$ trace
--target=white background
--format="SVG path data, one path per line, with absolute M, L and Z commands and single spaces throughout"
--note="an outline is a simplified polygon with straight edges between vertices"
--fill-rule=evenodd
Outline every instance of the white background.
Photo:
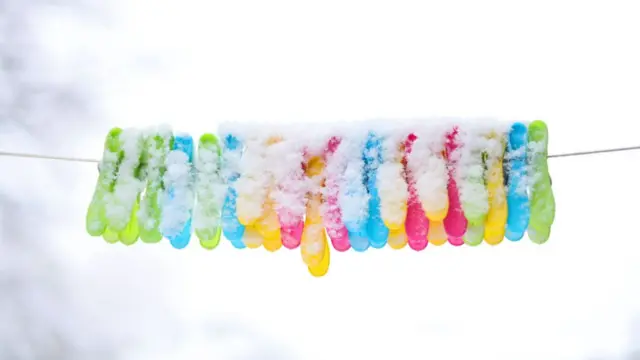
M 60 142 L 78 141 L 76 155 L 99 158 L 104 134 L 113 126 L 141 126 L 164 123 L 195 135 L 214 130 L 221 121 L 304 122 L 445 116 L 486 116 L 512 120 L 544 119 L 550 127 L 550 153 L 555 153 L 640 144 L 640 54 L 637 49 L 640 26 L 637 1 L 355 1 L 220 1 L 122 0 L 109 7 L 110 24 L 96 24 L 90 19 L 74 24 L 50 13 L 40 25 L 51 64 L 62 63 L 91 49 L 97 58 L 86 65 L 95 78 L 95 116 L 101 120 L 89 134 Z M 332 255 L 331 272 L 322 280 L 309 276 L 297 251 L 234 250 L 227 241 L 210 253 L 196 244 L 181 252 L 162 245 L 111 246 L 84 233 L 84 216 L 97 174 L 94 165 L 65 164 L 53 165 L 77 173 L 78 186 L 50 191 L 66 195 L 48 198 L 65 216 L 57 220 L 53 241 L 64 259 L 74 259 L 76 298 L 97 321 L 113 321 L 103 336 L 114 339 L 126 329 L 140 329 L 137 345 L 127 352 L 130 359 L 207 359 L 412 359 L 561 360 L 625 356 L 640 339 L 632 333 L 634 316 L 640 312 L 640 236 L 637 231 L 640 152 L 549 160 L 558 209 L 550 241 L 541 247 L 527 241 L 475 248 L 429 247 L 423 252 L 380 250 Z M 171 327 L 158 319 L 177 318 L 185 337 L 166 340 Z M 18 169 L 19 160 L 1 160 L 24 178 L 31 167 Z M 251 329 L 252 336 L 226 338 L 237 327 Z M 203 331 L 201 324 L 220 324 L 216 331 Z

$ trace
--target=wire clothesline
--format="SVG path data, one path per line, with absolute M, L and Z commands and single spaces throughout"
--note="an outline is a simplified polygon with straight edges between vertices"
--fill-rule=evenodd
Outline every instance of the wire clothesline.
M 37 159 L 38 159 L 73 162 L 96 163 L 100 163 L 99 159 L 75 157 L 53 156 L 38 154 L 16 152 L 0 151 L 0 156 Z M 586 156 L 599 154 L 631 151 L 640 150 L 640 145 L 636 146 L 614 148 L 590 150 L 586 151 L 554 154 L 548 155 L 548 158 L 562 158 L 569 157 Z
M 72 162 L 98 163 L 101 161 L 96 159 L 73 157 L 51 156 L 39 154 L 12 152 L 0 151 L 0 156 L 12 157 L 37 159 L 54 160 Z

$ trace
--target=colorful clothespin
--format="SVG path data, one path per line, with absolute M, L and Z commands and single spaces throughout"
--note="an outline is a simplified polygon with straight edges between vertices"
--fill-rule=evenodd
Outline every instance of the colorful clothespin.
M 341 144 L 341 139 L 337 137 L 331 137 L 324 153 L 324 161 L 326 165 L 325 172 L 325 188 L 323 210 L 322 214 L 323 222 L 334 249 L 343 252 L 349 250 L 351 247 L 349 240 L 349 233 L 342 219 L 342 212 L 339 206 L 340 183 L 339 179 L 347 166 L 342 155 L 335 156 Z
M 263 202 L 262 214 L 255 222 L 255 227 L 263 238 L 263 247 L 268 251 L 272 252 L 276 251 L 282 247 L 281 232 L 281 225 L 279 221 L 273 194 L 276 186 L 272 171 L 268 171 L 262 175 L 265 179 L 266 195 Z M 283 138 L 274 136 L 267 139 L 264 157 L 264 161 L 274 166 L 273 162 L 279 160 L 270 155 L 271 149 L 275 144 L 281 143 Z
M 165 174 L 165 184 L 164 209 L 162 215 L 161 229 L 164 237 L 168 239 L 173 247 L 177 249 L 183 249 L 189 244 L 191 235 L 192 212 L 195 198 L 194 187 L 194 173 L 193 168 L 194 146 L 193 138 L 189 134 L 175 135 L 172 148 L 167 157 L 167 170 Z
M 308 267 L 313 268 L 319 266 L 326 254 L 328 247 L 322 216 L 322 195 L 321 186 L 325 165 L 322 157 L 311 154 L 307 164 L 305 172 L 311 186 L 307 196 L 307 206 L 305 222 L 301 242 L 301 253 L 303 261 Z
M 457 183 L 460 152 L 458 151 L 459 143 L 458 128 L 456 127 L 447 134 L 447 139 L 445 145 L 447 166 L 449 175 L 447 186 L 449 201 L 449 207 L 447 215 L 443 222 L 444 227 L 450 244 L 457 246 L 464 244 L 463 238 L 467 230 L 468 223 L 463 210 L 460 199 L 459 191 Z
M 389 233 L 389 230 L 382 219 L 380 205 L 380 198 L 378 188 L 378 171 L 379 167 L 382 162 L 382 139 L 374 133 L 370 133 L 364 147 L 363 156 L 365 168 L 364 174 L 365 178 L 365 183 L 369 196 L 367 227 L 367 233 L 370 245 L 375 248 L 381 248 L 386 245 Z
M 496 245 L 503 241 L 505 235 L 505 231 L 508 214 L 505 186 L 504 181 L 503 162 L 505 151 L 505 140 L 503 135 L 496 132 L 491 132 L 488 136 L 488 142 L 486 154 L 487 171 L 486 176 L 489 207 L 485 223 L 484 236 L 484 241 L 491 245 Z
M 507 175 L 507 196 L 508 214 L 505 234 L 506 238 L 512 241 L 518 241 L 523 237 L 528 227 L 530 214 L 527 175 L 527 125 L 518 122 L 513 124 L 510 130 L 508 139 L 505 170 Z
M 304 223 L 306 188 L 305 184 L 304 165 L 304 152 L 301 144 L 298 143 L 297 139 L 286 139 L 282 142 L 271 146 L 274 154 L 274 161 L 278 162 L 275 178 L 276 186 L 276 193 L 273 192 L 278 220 L 280 225 L 281 239 L 282 245 L 288 249 L 295 249 L 300 245 Z
M 118 167 L 122 157 L 121 150 L 120 135 L 123 129 L 117 128 L 112 128 L 107 136 L 104 145 L 103 156 L 98 168 L 99 170 L 99 175 L 92 199 L 88 208 L 86 216 L 86 231 L 92 236 L 101 236 L 105 233 L 108 223 L 106 207 L 107 197 L 111 196 L 115 184 Z
M 169 128 L 155 129 L 149 132 L 145 138 L 145 146 L 142 160 L 146 165 L 146 174 L 147 182 L 145 192 L 141 199 L 138 215 L 140 230 L 140 239 L 146 243 L 156 243 L 161 241 L 163 236 L 160 230 L 161 216 L 162 213 L 161 198 L 165 189 L 163 182 L 163 178 L 166 171 L 166 158 L 173 144 L 173 134 Z
M 221 172 L 222 160 L 221 156 L 222 152 L 222 148 L 217 137 L 210 133 L 201 135 L 198 144 L 198 151 L 195 166 L 197 173 L 195 188 L 196 197 L 197 201 L 194 213 L 194 229 L 202 247 L 209 250 L 217 247 L 219 243 L 222 231 L 221 226 L 221 212 L 226 190 Z
M 408 197 L 407 216 L 405 222 L 405 228 L 410 248 L 417 251 L 425 249 L 428 245 L 427 236 L 429 228 L 429 221 L 426 216 L 425 212 L 419 197 L 416 185 L 416 179 L 411 166 L 408 166 L 408 160 L 411 155 L 414 143 L 417 139 L 416 134 L 410 134 L 405 141 L 405 153 L 403 158 L 403 162 L 405 166 L 405 171 L 406 181 L 408 185 Z
M 443 222 L 448 212 L 449 206 L 449 202 L 447 186 L 448 180 L 448 175 L 445 156 L 445 139 L 444 132 L 441 137 L 438 131 L 430 134 L 420 134 L 413 146 L 411 154 L 409 158 L 409 165 L 416 180 L 416 184 L 417 192 L 429 223 L 427 238 L 428 242 L 437 246 L 447 243 L 447 238 Z
M 530 167 L 531 197 L 530 220 L 528 228 L 528 235 L 531 241 L 540 244 L 545 243 L 548 239 L 550 235 L 550 230 L 555 218 L 555 199 L 552 188 L 551 179 L 549 172 L 547 160 L 548 152 L 548 129 L 546 124 L 540 120 L 536 120 L 529 125 L 528 139 L 529 143 Z
M 242 143 L 234 136 L 229 134 L 225 136 L 224 140 L 223 159 L 223 176 L 225 177 L 227 185 L 227 190 L 223 206 L 221 218 L 222 220 L 222 227 L 224 235 L 232 244 L 236 249 L 243 249 L 246 247 L 242 239 L 245 232 L 245 226 L 239 222 L 236 212 L 236 208 L 237 192 L 235 186 L 236 181 L 240 176 L 239 170 L 240 166 L 240 160 L 242 155 L 243 149 Z
M 141 132 L 136 129 L 125 129 L 120 135 L 120 140 L 122 155 L 118 168 L 115 184 L 107 205 L 108 233 L 113 235 L 117 233 L 118 240 L 126 245 L 131 245 L 135 243 L 139 236 L 139 228 L 137 215 L 139 207 L 139 198 L 145 184 L 141 170 L 141 158 L 144 145 L 144 139 Z
M 485 181 L 485 162 L 483 153 L 484 149 L 483 143 L 477 140 L 483 136 L 476 131 L 467 130 L 462 134 L 463 138 L 464 148 L 461 152 L 459 165 L 460 177 L 460 181 L 458 185 L 463 210 L 468 223 L 467 230 L 463 238 L 464 241 L 467 245 L 474 246 L 481 244 L 484 237 L 484 227 L 489 207 L 487 187 Z
M 369 241 L 367 231 L 367 225 L 369 201 L 369 195 L 365 185 L 364 166 L 364 160 L 362 156 L 362 149 L 365 143 L 359 138 L 353 139 L 343 139 L 341 143 L 341 149 L 343 146 L 346 159 L 346 166 L 340 182 L 339 195 L 339 204 L 342 212 L 344 224 L 348 231 L 351 248 L 356 251 L 363 252 L 369 248 Z
M 378 172 L 378 190 L 380 198 L 380 211 L 384 224 L 389 230 L 388 238 L 387 242 L 392 249 L 400 249 L 406 246 L 408 240 L 405 228 L 405 223 L 407 216 L 408 198 L 409 196 L 408 187 L 405 176 L 404 155 L 405 139 L 392 134 L 388 136 L 383 140 L 381 148 L 382 162 L 379 167 Z

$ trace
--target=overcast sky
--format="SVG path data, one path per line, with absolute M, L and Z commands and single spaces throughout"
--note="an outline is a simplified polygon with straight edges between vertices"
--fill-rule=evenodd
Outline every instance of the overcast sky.
M 22 193 L 35 208 L 40 200 L 59 211 L 49 236 L 58 259 L 70 259 L 66 270 L 87 322 L 90 316 L 110 324 L 100 329 L 106 341 L 122 344 L 122 335 L 135 332 L 144 346 L 125 351 L 125 359 L 390 359 L 583 360 L 599 356 L 618 360 L 631 350 L 633 319 L 640 315 L 640 237 L 635 227 L 638 216 L 640 152 L 549 160 L 558 210 L 550 241 L 541 247 L 527 241 L 475 248 L 431 247 L 423 252 L 380 250 L 332 255 L 330 273 L 320 280 L 309 276 L 297 251 L 234 250 L 227 241 L 210 253 L 196 244 L 183 251 L 172 250 L 167 242 L 155 246 L 139 244 L 129 249 L 89 237 L 84 230 L 84 218 L 97 174 L 94 164 L 47 164 L 74 177 L 54 184 L 47 194 L 28 188 L 39 170 L 37 161 L 0 159 L 0 173 L 16 177 L 1 183 L 5 190 Z M 97 119 L 87 131 L 72 138 L 55 133 L 55 142 L 78 145 L 47 152 L 99 158 L 104 136 L 111 126 L 142 126 L 165 123 L 196 136 L 215 129 L 221 121 L 304 122 L 445 116 L 486 116 L 517 120 L 545 119 L 550 127 L 552 153 L 640 144 L 640 74 L 638 6 L 634 1 L 432 1 L 271 1 L 121 0 L 70 18 L 47 8 L 37 29 L 52 68 L 73 69 L 72 61 L 79 62 L 92 96 L 90 114 Z M 0 142 L 0 149 L 32 150 L 26 142 Z M 169 340 L 174 331 L 185 335 Z

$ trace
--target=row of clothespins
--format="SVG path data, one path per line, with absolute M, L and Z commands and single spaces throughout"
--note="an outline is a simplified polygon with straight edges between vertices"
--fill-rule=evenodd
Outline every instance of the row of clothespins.
M 304 133 L 263 129 L 202 135 L 196 145 L 189 134 L 175 134 L 168 128 L 111 130 L 107 137 L 98 181 L 87 215 L 86 229 L 91 236 L 101 236 L 110 243 L 133 244 L 139 239 L 147 243 L 157 243 L 166 237 L 174 248 L 182 249 L 189 244 L 193 231 L 205 249 L 218 247 L 222 232 L 235 248 L 301 249 L 302 258 L 313 275 L 325 275 L 329 265 L 329 240 L 336 251 L 364 251 L 371 247 L 400 249 L 407 246 L 416 251 L 425 249 L 427 244 L 478 245 L 484 241 L 494 246 L 506 238 L 517 242 L 527 233 L 532 242 L 543 243 L 548 239 L 555 214 L 555 205 L 547 163 L 548 131 L 545 122 L 538 121 L 481 127 L 462 124 L 389 128 L 361 127 L 360 131 L 322 132 L 310 128 Z

